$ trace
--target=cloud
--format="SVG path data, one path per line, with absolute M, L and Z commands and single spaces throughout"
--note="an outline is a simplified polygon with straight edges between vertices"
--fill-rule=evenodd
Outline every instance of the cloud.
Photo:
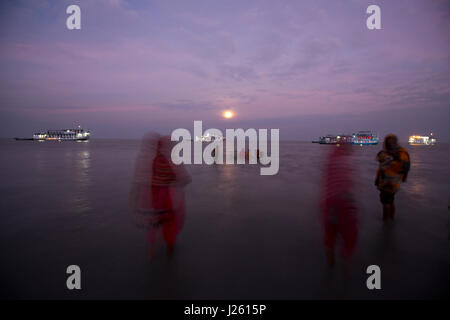
M 253 80 L 258 78 L 258 76 L 253 67 L 244 65 L 239 65 L 235 66 L 231 65 L 224 65 L 219 68 L 220 72 L 223 76 L 231 78 L 233 80 L 240 81 L 249 80 Z
M 82 9 L 82 30 L 72 32 L 65 29 L 65 7 L 72 1 L 10 1 L 1 3 L 0 49 L 0 108 L 11 113 L 29 112 L 42 119 L 51 112 L 68 117 L 98 115 L 98 125 L 102 126 L 101 114 L 114 119 L 116 124 L 124 118 L 140 123 L 153 112 L 162 125 L 190 119 L 195 116 L 213 119 L 223 108 L 233 108 L 242 120 L 252 119 L 256 121 L 284 116 L 295 119 L 313 114 L 332 116 L 342 114 L 363 114 L 371 110 L 448 107 L 450 82 L 448 28 L 449 5 L 447 1 L 382 1 L 383 31 L 371 32 L 365 26 L 365 6 L 359 1 L 269 1 L 265 2 L 217 1 L 203 3 L 196 1 L 150 1 L 100 0 L 80 1 Z

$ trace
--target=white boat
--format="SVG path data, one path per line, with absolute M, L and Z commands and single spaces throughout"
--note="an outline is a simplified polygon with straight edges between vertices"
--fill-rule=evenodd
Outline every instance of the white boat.
M 90 136 L 90 132 L 81 128 L 79 125 L 77 129 L 72 129 L 47 130 L 47 132 L 43 133 L 35 133 L 32 138 L 14 138 L 17 140 L 24 140 L 47 141 L 85 141 L 89 140 Z

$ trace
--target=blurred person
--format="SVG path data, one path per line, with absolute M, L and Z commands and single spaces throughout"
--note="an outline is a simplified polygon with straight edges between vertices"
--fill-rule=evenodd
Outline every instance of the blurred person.
M 174 165 L 171 160 L 170 156 L 172 144 L 169 137 L 161 137 L 158 142 L 157 153 L 153 161 L 152 176 L 152 207 L 154 211 L 154 220 L 151 227 L 148 232 L 148 241 L 150 246 L 149 253 L 150 258 L 152 254 L 152 248 L 155 243 L 155 234 L 162 228 L 162 233 L 168 249 L 169 253 L 173 252 L 177 235 L 180 233 L 184 225 L 185 212 L 184 187 L 191 182 L 191 178 L 185 169 L 183 165 Z
M 145 135 L 142 139 L 139 152 L 136 160 L 134 174 L 132 181 L 129 203 L 135 222 L 138 227 L 147 229 L 152 212 L 151 203 L 151 184 L 153 160 L 156 156 L 158 141 L 160 137 L 157 133 L 151 132 Z
M 246 155 L 247 155 L 245 148 L 242 148 L 239 154 L 239 158 L 242 159 L 246 159 Z
M 324 232 L 324 241 L 328 264 L 333 267 L 335 260 L 334 252 L 338 236 L 342 238 L 341 254 L 345 264 L 345 270 L 349 272 L 349 263 L 356 247 L 358 236 L 357 214 L 356 214 L 357 208 L 354 195 L 354 185 L 356 171 L 353 166 L 352 159 L 352 146 L 344 144 L 334 147 L 329 154 L 325 164 L 324 173 L 323 191 L 321 202 L 321 215 L 322 225 Z
M 376 186 L 380 192 L 380 200 L 383 206 L 383 220 L 386 221 L 390 218 L 393 220 L 395 216 L 395 193 L 399 190 L 401 182 L 406 182 L 408 173 L 410 169 L 410 158 L 408 152 L 398 144 L 398 140 L 396 136 L 391 133 L 384 138 L 383 149 L 377 155 L 376 159 L 379 163 L 379 167 L 376 174 L 375 181 Z
M 259 149 L 254 149 L 252 150 L 248 150 L 245 154 L 245 158 L 246 160 L 255 159 L 258 161 L 260 160 L 260 153 Z
M 132 196 L 135 212 L 138 216 L 138 225 L 143 226 L 147 229 L 148 256 L 151 260 L 159 246 L 159 237 L 161 234 L 166 243 L 169 255 L 173 253 L 177 235 L 180 233 L 184 225 L 185 211 L 184 188 L 191 180 L 189 175 L 183 165 L 174 165 L 171 160 L 170 156 L 172 144 L 169 137 L 161 137 L 157 136 L 156 142 L 147 139 L 147 145 L 146 150 L 153 150 L 150 152 L 144 152 L 143 160 L 149 162 L 145 165 L 139 167 L 149 171 L 144 173 L 142 170 L 137 170 L 139 174 L 144 180 L 138 190 L 133 191 Z M 155 147 L 148 147 L 152 145 Z

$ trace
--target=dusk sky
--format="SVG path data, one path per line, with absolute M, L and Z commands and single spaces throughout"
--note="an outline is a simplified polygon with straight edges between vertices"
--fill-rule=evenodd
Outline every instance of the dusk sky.
M 329 133 L 350 133 L 360 130 L 372 130 L 382 135 L 393 132 L 404 142 L 410 134 L 428 134 L 431 130 L 442 141 L 450 141 L 450 1 L 444 0 L 339 0 L 253 1 L 97 0 L 74 1 L 12 0 L 0 2 L 0 138 L 29 137 L 35 132 L 80 125 L 91 130 L 93 138 L 138 138 L 150 130 L 168 134 L 174 129 L 181 127 L 193 130 L 193 120 L 203 120 L 203 128 L 279 128 L 281 140 L 310 140 Z M 75 3 L 81 7 L 81 30 L 68 30 L 66 26 L 66 7 Z M 368 30 L 366 26 L 366 7 L 375 3 L 381 7 L 381 30 Z M 223 119 L 220 114 L 229 108 L 237 115 L 232 119 Z

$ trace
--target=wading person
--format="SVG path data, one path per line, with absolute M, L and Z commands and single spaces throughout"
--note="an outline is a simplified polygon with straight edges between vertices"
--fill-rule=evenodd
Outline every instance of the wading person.
M 156 133 L 150 132 L 143 137 L 140 148 L 136 161 L 134 174 L 131 187 L 129 202 L 132 214 L 136 224 L 140 228 L 147 229 L 150 222 L 152 212 L 151 183 L 153 159 L 155 158 L 157 150 L 158 142 L 160 136 Z
M 156 155 L 153 161 L 152 170 L 151 187 L 152 209 L 153 209 L 152 218 L 148 231 L 149 257 L 151 259 L 158 245 L 156 236 L 160 230 L 166 243 L 169 254 L 173 252 L 177 235 L 180 233 L 184 225 L 185 208 L 184 193 L 184 188 L 191 180 L 183 165 L 174 165 L 171 160 L 170 154 L 172 144 L 169 137 L 161 137 L 158 142 Z
M 344 260 L 346 272 L 349 272 L 350 261 L 356 246 L 358 235 L 358 230 L 356 210 L 357 209 L 354 197 L 354 188 L 355 172 L 351 157 L 352 147 L 348 145 L 333 147 L 325 164 L 324 179 L 321 206 L 321 215 L 322 225 L 324 232 L 324 241 L 328 263 L 330 266 L 334 266 L 334 253 L 337 240 L 339 236 L 342 238 L 342 244 L 341 253 Z
M 190 177 L 185 169 L 183 165 L 174 165 L 171 160 L 170 154 L 172 144 L 169 137 L 160 137 L 155 134 L 150 134 L 144 138 L 136 166 L 130 200 L 132 209 L 138 226 L 143 227 L 147 230 L 148 254 L 149 259 L 152 259 L 160 244 L 160 234 L 165 241 L 170 255 L 173 252 L 177 236 L 181 231 L 184 225 L 185 206 L 184 195 L 184 186 L 190 182 Z
M 395 215 L 395 193 L 399 190 L 401 182 L 406 182 L 407 177 L 410 167 L 410 158 L 408 153 L 405 149 L 398 145 L 398 140 L 396 136 L 392 134 L 388 134 L 385 138 L 383 145 L 383 149 L 377 155 L 376 159 L 379 163 L 379 167 L 376 174 L 375 183 L 380 192 L 380 200 L 383 206 L 383 220 L 385 221 L 389 218 L 394 219 Z

